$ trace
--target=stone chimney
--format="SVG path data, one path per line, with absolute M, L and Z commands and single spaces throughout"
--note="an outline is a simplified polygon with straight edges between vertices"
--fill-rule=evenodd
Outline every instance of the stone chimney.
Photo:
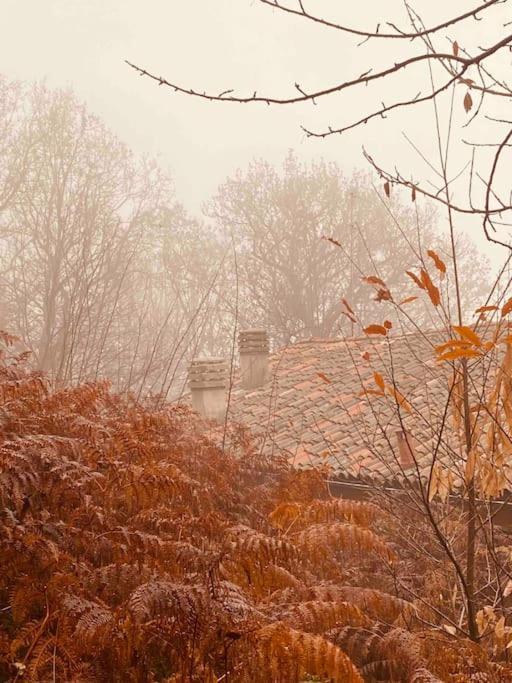
M 269 342 L 267 332 L 262 329 L 249 329 L 240 331 L 239 336 L 240 370 L 241 368 L 241 384 L 243 389 L 254 389 L 263 386 L 268 379 L 269 371 Z
M 195 358 L 190 363 L 188 375 L 189 386 L 191 391 L 192 403 L 193 407 L 202 417 L 222 422 L 225 418 L 227 403 L 228 366 L 224 358 Z

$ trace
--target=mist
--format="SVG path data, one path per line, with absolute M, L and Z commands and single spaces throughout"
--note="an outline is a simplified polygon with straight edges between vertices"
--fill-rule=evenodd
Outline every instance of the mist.
M 511 216 L 512 88 L 510 72 L 512 0 L 332 3 L 327 0 L 151 0 L 3 0 L 0 9 L 0 586 L 0 681 L 215 683 L 423 683 L 512 680 L 512 551 L 512 293 Z

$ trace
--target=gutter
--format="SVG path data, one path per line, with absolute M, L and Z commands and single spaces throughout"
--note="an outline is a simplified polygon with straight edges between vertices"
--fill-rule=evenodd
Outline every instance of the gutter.
M 377 486 L 360 482 L 326 479 L 329 492 L 332 496 L 336 497 L 362 501 L 367 500 L 375 493 L 384 493 L 390 495 L 398 495 L 403 494 L 404 488 L 389 486 Z M 490 513 L 493 523 L 505 529 L 512 528 L 512 492 L 507 492 L 506 497 L 490 501 L 480 499 L 476 502 L 486 506 Z M 458 496 L 450 496 L 450 501 L 457 505 L 466 506 L 467 502 Z

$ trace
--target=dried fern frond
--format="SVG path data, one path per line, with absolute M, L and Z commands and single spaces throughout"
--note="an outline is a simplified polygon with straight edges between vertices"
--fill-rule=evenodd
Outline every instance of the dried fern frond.
M 376 506 L 371 503 L 338 499 L 312 501 L 309 505 L 298 502 L 282 502 L 270 513 L 269 518 L 273 526 L 282 530 L 304 528 L 312 524 L 329 523 L 340 521 L 345 521 L 363 526 L 369 526 L 375 519 L 378 513 Z
M 238 525 L 226 530 L 226 543 L 232 552 L 235 550 L 239 553 L 249 555 L 264 564 L 279 561 L 294 561 L 297 557 L 297 549 L 293 544 L 279 538 L 273 538 L 243 525 Z
M 276 619 L 284 621 L 294 629 L 311 633 L 321 634 L 337 626 L 370 626 L 371 622 L 357 606 L 344 602 L 310 601 L 295 605 L 285 610 L 278 610 L 275 614 Z
M 284 624 L 277 623 L 263 628 L 252 636 L 254 660 L 240 678 L 241 681 L 271 681 L 292 683 L 300 681 L 305 675 L 316 676 L 337 683 L 363 683 L 363 679 L 349 657 L 337 647 L 320 636 L 301 632 L 290 628 Z
M 172 619 L 177 619 L 185 623 L 192 624 L 204 614 L 208 614 L 207 607 L 208 597 L 204 588 L 200 586 L 191 586 L 176 584 L 165 581 L 153 581 L 141 585 L 133 591 L 128 601 L 128 608 L 138 622 L 143 622 L 164 617 Z
M 318 553 L 339 552 L 365 554 L 372 553 L 389 561 L 395 560 L 395 554 L 385 541 L 372 531 L 347 523 L 333 523 L 331 524 L 314 524 L 303 531 L 290 535 L 290 540 L 304 552 L 312 554 Z
M 481 675 L 506 681 L 507 664 L 495 665 L 483 646 L 430 631 L 411 633 L 421 623 L 412 604 L 391 593 L 418 579 L 411 570 L 415 560 L 395 538 L 396 558 L 387 540 L 394 525 L 372 504 L 331 499 L 322 470 L 296 471 L 280 457 L 261 456 L 244 430 L 229 426 L 225 450 L 212 442 L 197 419 L 183 405 L 154 410 L 127 396 L 114 395 L 105 381 L 55 390 L 41 374 L 32 371 L 12 340 L 0 337 L 0 601 L 0 679 L 79 682 L 132 681 L 295 683 L 310 675 L 328 681 L 371 681 L 383 676 L 395 682 L 445 680 L 458 683 Z M 420 593 L 430 599 L 448 586 L 446 579 Z

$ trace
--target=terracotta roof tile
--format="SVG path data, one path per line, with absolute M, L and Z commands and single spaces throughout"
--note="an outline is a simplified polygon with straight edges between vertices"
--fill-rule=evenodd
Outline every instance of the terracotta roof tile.
M 287 453 L 296 464 L 308 465 L 315 461 L 327 460 L 338 477 L 357 477 L 381 480 L 399 478 L 400 472 L 396 433 L 401 427 L 396 417 L 396 405 L 392 399 L 371 396 L 369 401 L 360 395 L 362 388 L 377 389 L 373 371 L 380 372 L 389 384 L 393 375 L 399 389 L 413 407 L 413 412 L 402 416 L 406 428 L 423 447 L 415 451 L 422 469 L 430 463 L 433 427 L 441 418 L 448 386 L 433 355 L 433 348 L 444 336 L 434 331 L 428 335 L 416 334 L 399 336 L 385 340 L 361 339 L 339 340 L 310 340 L 279 350 L 271 356 L 270 380 L 261 388 L 244 393 L 236 384 L 231 397 L 229 418 L 248 426 L 257 437 L 264 439 L 263 449 L 274 453 L 280 449 Z M 367 350 L 371 354 L 368 362 L 361 357 Z M 447 443 L 443 457 L 447 457 L 451 446 Z M 393 373 L 390 366 L 390 348 L 393 360 Z M 318 373 L 328 377 L 329 384 Z

